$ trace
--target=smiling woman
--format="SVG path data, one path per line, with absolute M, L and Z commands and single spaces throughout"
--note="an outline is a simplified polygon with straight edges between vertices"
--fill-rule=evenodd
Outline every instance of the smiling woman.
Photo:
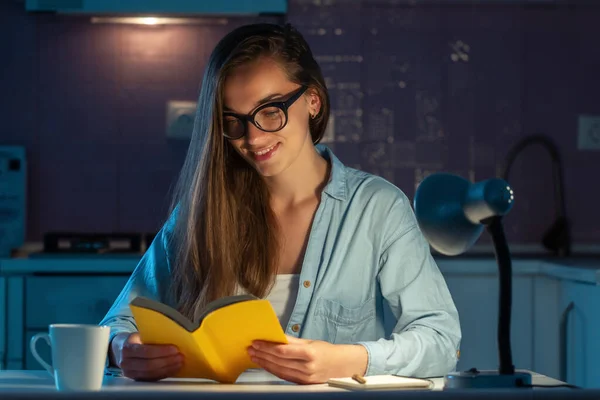
M 226 35 L 214 49 L 204 75 L 190 147 L 179 180 L 171 214 L 101 324 L 111 325 L 110 364 L 134 379 L 160 379 L 175 374 L 184 361 L 171 346 L 142 345 L 128 304 L 135 296 L 145 296 L 174 306 L 191 319 L 210 301 L 243 292 L 270 300 L 289 339 L 289 344 L 257 343 L 248 351 L 254 362 L 281 378 L 300 383 L 324 382 L 330 378 L 394 373 L 409 376 L 438 376 L 454 370 L 461 336 L 457 311 L 443 278 L 418 227 L 408 199 L 401 190 L 383 178 L 347 167 L 328 148 L 320 144 L 329 116 L 329 99 L 322 73 L 302 35 L 289 25 L 254 24 L 241 27 Z

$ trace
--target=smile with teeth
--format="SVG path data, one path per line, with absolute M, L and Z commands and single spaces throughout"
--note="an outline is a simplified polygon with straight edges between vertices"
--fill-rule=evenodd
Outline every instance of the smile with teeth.
M 253 151 L 252 153 L 253 153 L 260 156 L 266 154 L 274 148 L 277 144 L 275 144 L 271 146 L 271 147 L 257 151 Z

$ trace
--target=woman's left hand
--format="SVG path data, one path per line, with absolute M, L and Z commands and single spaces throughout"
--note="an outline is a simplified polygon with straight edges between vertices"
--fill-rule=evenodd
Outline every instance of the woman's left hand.
M 351 376 L 355 374 L 364 375 L 368 360 L 368 353 L 362 345 L 336 345 L 323 341 L 301 339 L 287 336 L 288 344 L 282 344 L 260 341 L 255 341 L 248 351 L 253 362 L 270 373 L 282 379 L 303 384 L 324 383 L 330 378 Z

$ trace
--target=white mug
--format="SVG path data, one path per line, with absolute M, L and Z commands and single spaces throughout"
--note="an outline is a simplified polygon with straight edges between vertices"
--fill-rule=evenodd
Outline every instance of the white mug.
M 104 326 L 81 324 L 50 324 L 48 333 L 39 333 L 33 336 L 30 342 L 30 349 L 34 357 L 50 374 L 54 379 L 56 388 L 61 391 L 93 391 L 100 390 L 103 381 L 105 364 L 108 350 L 110 327 Z M 52 360 L 52 366 L 42 359 L 36 349 L 36 342 L 40 339 L 44 339 L 51 348 Z

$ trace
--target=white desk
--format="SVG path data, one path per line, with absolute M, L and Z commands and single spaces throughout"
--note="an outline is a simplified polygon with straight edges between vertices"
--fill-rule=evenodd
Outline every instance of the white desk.
M 224 399 L 242 398 L 247 399 L 278 399 L 283 398 L 287 400 L 300 399 L 330 399 L 347 398 L 366 399 L 375 396 L 379 399 L 395 398 L 410 399 L 421 399 L 431 397 L 447 399 L 469 398 L 473 395 L 483 396 L 484 392 L 443 391 L 443 378 L 433 378 L 434 390 L 403 390 L 401 394 L 398 390 L 364 391 L 352 391 L 345 389 L 331 387 L 326 384 L 298 385 L 287 382 L 261 370 L 251 370 L 241 375 L 236 384 L 218 384 L 208 380 L 190 379 L 168 379 L 157 382 L 138 382 L 127 378 L 106 376 L 102 391 L 83 394 L 58 392 L 50 375 L 45 371 L 15 370 L 0 371 L 0 399 L 32 399 L 42 397 L 46 399 L 86 398 L 93 399 L 140 399 L 149 400 L 154 398 L 181 399 L 215 398 Z M 577 390 L 561 388 L 545 389 L 518 389 L 485 391 L 485 399 L 530 399 L 533 391 L 540 392 L 544 398 L 566 396 L 580 398 L 600 398 L 600 391 Z M 562 382 L 533 372 L 533 385 L 558 385 Z
M 111 392 L 123 391 L 128 392 L 173 392 L 262 392 L 266 391 L 273 392 L 291 392 L 298 391 L 302 392 L 327 391 L 346 391 L 342 389 L 330 387 L 326 384 L 306 385 L 298 385 L 287 382 L 261 370 L 249 370 L 241 375 L 236 384 L 219 384 L 213 381 L 198 379 L 166 379 L 156 382 L 140 382 L 122 377 L 105 376 L 102 391 Z M 49 392 L 56 391 L 53 379 L 45 370 L 9 370 L 0 372 L 0 392 L 6 389 L 15 389 L 24 391 Z

